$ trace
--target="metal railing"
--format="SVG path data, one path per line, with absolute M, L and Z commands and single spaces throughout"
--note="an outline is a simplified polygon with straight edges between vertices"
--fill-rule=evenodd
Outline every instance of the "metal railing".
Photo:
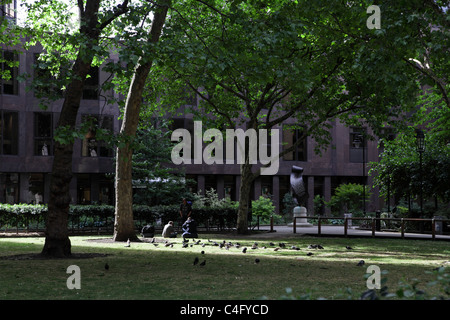
M 400 230 L 401 238 L 405 238 L 405 223 L 410 221 L 414 222 L 426 222 L 431 223 L 431 238 L 434 240 L 436 236 L 436 222 L 450 222 L 450 219 L 439 219 L 431 218 L 433 219 L 411 218 L 381 218 L 359 217 L 328 217 L 306 216 L 302 216 L 298 217 L 293 217 L 293 233 L 297 233 L 297 228 L 296 223 L 297 219 L 318 219 L 317 227 L 318 227 L 317 235 L 322 235 L 322 220 L 344 220 L 343 227 L 344 225 L 344 236 L 348 235 L 349 220 L 357 220 L 370 221 L 369 225 L 371 226 L 372 237 L 375 237 L 377 229 L 377 221 L 392 221 L 400 223 Z

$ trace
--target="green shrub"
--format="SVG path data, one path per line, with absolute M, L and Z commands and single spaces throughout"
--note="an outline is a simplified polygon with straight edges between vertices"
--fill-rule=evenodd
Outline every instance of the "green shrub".
M 252 219 L 254 223 L 255 223 L 259 216 L 259 222 L 266 224 L 270 223 L 271 218 L 274 217 L 274 223 L 279 223 L 282 218 L 280 215 L 275 214 L 275 206 L 273 205 L 273 201 L 269 198 L 261 196 L 258 200 L 252 200 Z
M 103 205 L 94 204 L 90 205 L 71 205 L 69 211 L 69 225 L 71 229 L 90 227 L 103 227 L 113 222 L 115 210 L 114 206 L 110 205 Z M 9 226 L 24 228 L 31 224 L 35 224 L 45 221 L 45 216 L 48 210 L 47 205 L 40 205 L 18 204 L 14 205 L 4 204 L 0 204 L 0 227 Z M 193 215 L 197 222 L 201 225 L 209 226 L 234 227 L 237 219 L 237 208 L 235 203 L 228 200 L 223 200 L 221 206 L 205 206 L 193 208 Z M 144 224 L 152 224 L 160 219 L 164 223 L 171 221 L 177 222 L 179 218 L 179 204 L 172 205 L 159 205 L 155 206 L 137 205 L 133 205 L 133 214 L 135 221 Z
M 342 184 L 337 187 L 334 194 L 328 202 L 324 202 L 326 206 L 330 207 L 331 211 L 334 215 L 340 215 L 347 212 L 354 212 L 361 209 L 362 205 L 363 193 L 363 185 L 357 184 L 350 183 L 346 184 Z M 365 195 L 366 201 L 370 198 L 370 194 L 366 185 L 365 188 Z

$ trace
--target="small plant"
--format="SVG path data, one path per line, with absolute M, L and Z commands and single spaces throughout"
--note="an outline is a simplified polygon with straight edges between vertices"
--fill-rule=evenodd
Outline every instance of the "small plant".
M 278 215 L 275 215 L 275 207 L 271 199 L 266 197 L 260 196 L 261 197 L 257 200 L 252 201 L 252 215 L 255 216 L 259 216 L 262 221 L 262 222 L 266 223 L 270 222 L 271 215 L 277 218 L 282 218 Z
M 313 202 L 314 204 L 314 213 L 317 215 L 322 215 L 324 206 L 325 206 L 325 202 L 324 197 L 320 195 L 316 195 L 314 198 Z

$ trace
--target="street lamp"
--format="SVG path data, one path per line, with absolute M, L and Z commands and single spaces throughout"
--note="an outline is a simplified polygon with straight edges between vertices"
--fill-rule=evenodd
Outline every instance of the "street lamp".
M 425 136 L 423 131 L 419 129 L 415 129 L 416 135 L 416 149 L 420 156 L 420 209 L 421 215 L 423 218 L 423 183 L 422 162 L 422 155 L 425 150 Z

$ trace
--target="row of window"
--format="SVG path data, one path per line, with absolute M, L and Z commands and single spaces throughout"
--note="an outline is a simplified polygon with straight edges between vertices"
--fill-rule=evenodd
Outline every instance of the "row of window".
M 4 203 L 13 204 L 23 202 L 30 204 L 40 204 L 48 202 L 48 190 L 46 190 L 46 185 L 48 186 L 50 177 L 48 174 L 40 173 L 18 174 L 20 173 L 0 173 L 0 203 Z M 104 174 L 75 174 L 76 184 L 76 199 L 72 200 L 78 204 L 88 204 L 94 202 L 102 204 L 108 204 L 112 205 L 114 200 L 114 183 L 112 178 Z M 19 180 L 26 179 L 25 183 Z M 21 190 L 21 186 L 26 190 Z
M 287 128 L 282 130 L 282 150 L 279 152 L 286 150 L 301 140 L 296 149 L 283 155 L 283 161 L 308 161 L 307 150 L 308 145 L 307 140 L 302 129 L 293 129 Z M 367 149 L 367 139 L 365 139 L 366 130 L 364 128 L 352 127 L 351 126 L 349 136 L 349 161 L 359 163 L 367 161 L 367 153 L 362 151 Z M 193 137 L 194 125 L 192 119 L 174 119 L 171 128 L 173 130 L 180 128 L 186 128 L 191 134 Z M 271 153 L 271 149 L 270 140 L 269 138 L 267 148 L 269 156 Z M 194 150 L 194 142 L 191 138 L 191 150 Z M 226 158 L 225 151 L 224 153 L 224 161 Z
M 113 132 L 113 116 L 82 115 L 82 123 L 89 121 L 92 125 L 82 141 L 81 155 L 85 157 L 113 157 L 113 150 L 102 141 L 96 140 L 96 128 L 101 128 Z M 34 127 L 33 132 L 34 148 L 33 155 L 49 156 L 53 155 L 54 139 L 53 140 L 54 131 L 55 113 L 47 112 L 36 112 L 34 115 Z M 0 110 L 0 141 L 1 145 L 0 154 L 7 155 L 17 155 L 19 142 L 19 129 L 18 112 L 2 110 Z
M 113 116 L 82 115 L 82 123 L 89 121 L 92 125 L 82 142 L 81 155 L 84 157 L 113 157 L 113 150 L 104 143 L 96 138 L 96 128 L 104 129 L 113 132 Z M 36 112 L 34 115 L 34 132 L 33 136 L 34 142 L 34 155 L 40 155 L 44 156 L 53 155 L 53 141 L 55 114 L 50 112 Z M 18 135 L 18 113 L 13 111 L 0 110 L 0 132 L 1 154 L 6 155 L 18 155 Z M 283 149 L 289 148 L 299 139 L 304 139 L 295 150 L 284 155 L 282 160 L 289 161 L 307 161 L 307 143 L 306 138 L 302 138 L 303 134 L 301 130 L 283 130 Z M 366 161 L 364 150 L 366 149 L 367 143 L 362 134 L 363 130 L 360 128 L 350 128 L 350 162 L 359 162 Z
M 10 51 L 2 50 L 0 53 L 0 75 L 1 73 L 0 82 L 1 86 L 0 94 L 13 95 L 19 95 L 19 83 L 18 79 L 19 65 L 19 59 L 17 53 Z M 35 94 L 39 97 L 49 95 L 50 93 L 62 95 L 61 89 L 56 87 L 57 80 L 51 76 L 48 70 L 36 67 L 37 65 L 39 54 L 35 54 L 34 61 L 35 59 L 35 65 L 34 74 L 35 78 L 44 79 L 39 87 L 40 88 L 35 88 Z M 85 85 L 83 91 L 83 99 L 88 100 L 97 100 L 99 96 L 99 67 L 93 66 L 90 70 L 89 74 L 85 81 Z M 53 79 L 53 81 L 48 82 L 48 79 Z

